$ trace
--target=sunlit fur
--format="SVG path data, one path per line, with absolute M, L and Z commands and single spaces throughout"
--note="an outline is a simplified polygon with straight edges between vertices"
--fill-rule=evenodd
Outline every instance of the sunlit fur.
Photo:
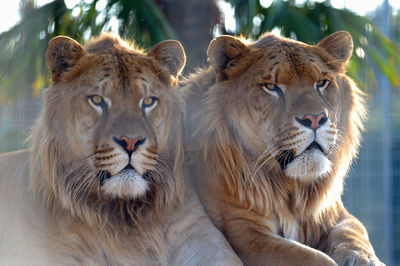
M 45 91 L 43 109 L 32 133 L 32 150 L 3 155 L 0 159 L 0 214 L 0 242 L 7 245 L 0 245 L 0 265 L 168 265 L 201 264 L 208 265 L 225 261 L 234 265 L 241 264 L 224 238 L 212 224 L 189 185 L 184 186 L 182 167 L 183 158 L 182 137 L 182 124 L 184 116 L 184 101 L 176 89 L 176 79 L 185 62 L 185 56 L 181 45 L 175 41 L 162 42 L 146 54 L 113 35 L 105 34 L 83 46 L 68 37 L 57 37 L 50 42 L 47 54 L 47 62 L 52 73 L 53 85 Z M 145 142 L 133 150 L 131 157 L 116 140 L 124 136 L 146 138 Z M 159 99 L 152 111 L 141 106 L 142 99 L 149 96 Z
M 134 253 L 142 260 L 149 254 L 161 254 L 165 252 L 160 228 L 155 225 L 183 195 L 181 171 L 179 166 L 182 155 L 179 146 L 179 131 L 179 121 L 182 116 L 183 103 L 172 89 L 168 72 L 154 59 L 138 50 L 133 50 L 113 36 L 106 36 L 101 39 L 92 41 L 83 48 L 86 52 L 73 67 L 58 78 L 45 94 L 43 111 L 33 131 L 32 138 L 33 143 L 30 174 L 30 187 L 35 194 L 40 194 L 46 203 L 54 212 L 54 216 L 67 217 L 85 222 L 85 228 L 105 238 L 105 244 L 127 250 L 128 238 L 115 239 L 115 234 L 131 235 L 133 227 L 137 238 L 147 238 L 147 241 L 132 241 L 132 245 L 138 246 Z M 136 170 L 140 172 L 137 179 L 146 173 L 149 184 L 147 192 L 141 189 L 140 198 L 120 190 L 129 184 L 122 184 L 110 194 L 111 182 L 123 183 L 116 176 L 129 162 L 128 154 L 111 138 L 123 136 L 141 136 L 147 138 L 146 142 L 132 155 L 132 159 L 146 152 L 157 157 L 157 163 L 152 159 L 143 158 Z M 163 103 L 148 117 L 144 116 L 137 103 L 148 94 L 157 96 Z M 90 106 L 86 98 L 91 95 L 98 95 L 111 101 L 110 107 L 101 114 Z M 112 176 L 101 183 L 103 171 L 108 171 Z M 67 246 L 76 247 L 67 239 Z M 134 183 L 127 178 L 127 183 Z M 87 249 L 93 248 L 89 243 Z
M 185 124 L 185 167 L 192 173 L 202 202 L 213 221 L 226 236 L 246 265 L 335 265 L 334 261 L 340 265 L 355 261 L 359 263 L 378 262 L 363 225 L 346 211 L 342 203 L 343 179 L 357 153 L 365 110 L 362 92 L 345 73 L 345 68 L 352 51 L 352 38 L 347 32 L 337 32 L 314 46 L 268 34 L 253 43 L 230 36 L 221 36 L 212 41 L 208 50 L 210 67 L 191 76 L 183 86 L 183 92 L 187 100 L 187 120 Z M 318 114 L 326 112 L 328 119 L 315 131 L 296 121 L 308 114 Z M 329 86 L 317 91 L 315 83 L 325 79 L 329 80 Z M 320 145 L 319 149 L 306 149 L 314 140 Z

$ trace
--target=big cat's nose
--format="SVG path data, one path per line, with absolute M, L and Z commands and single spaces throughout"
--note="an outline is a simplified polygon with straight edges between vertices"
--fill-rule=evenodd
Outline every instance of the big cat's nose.
M 316 130 L 320 127 L 327 121 L 327 116 L 325 112 L 318 114 L 307 114 L 303 116 L 304 117 L 300 119 L 296 117 L 296 121 L 303 125 L 304 126 L 309 128 L 315 131 Z
M 144 138 L 140 136 L 132 138 L 131 137 L 123 136 L 122 136 L 118 138 L 114 136 L 112 138 L 114 142 L 115 142 L 119 145 L 130 154 L 134 151 L 141 145 L 146 142 L 146 138 Z

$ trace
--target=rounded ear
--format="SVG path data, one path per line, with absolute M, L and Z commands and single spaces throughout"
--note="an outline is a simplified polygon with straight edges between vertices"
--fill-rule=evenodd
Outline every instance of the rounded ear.
M 321 41 L 318 45 L 318 46 L 322 48 L 335 58 L 336 58 L 341 62 L 345 64 L 350 58 L 352 54 L 353 50 L 353 43 L 352 36 L 346 31 L 339 31 L 332 34 Z
M 181 72 L 185 64 L 186 60 L 186 56 L 183 48 L 179 41 L 171 40 L 167 40 L 161 42 L 152 48 L 148 53 L 148 55 L 154 58 L 159 61 L 162 65 L 166 67 L 170 74 L 175 77 Z
M 208 48 L 207 53 L 209 63 L 216 68 L 221 70 L 225 69 L 229 62 L 249 52 L 250 48 L 239 39 L 235 37 L 227 35 L 222 35 L 212 40 Z
M 79 43 L 72 39 L 68 37 L 64 36 L 58 36 L 50 40 L 46 54 L 46 61 L 49 68 L 52 73 L 53 82 L 57 82 L 63 72 L 67 71 L 67 70 L 75 65 L 85 53 L 82 47 Z

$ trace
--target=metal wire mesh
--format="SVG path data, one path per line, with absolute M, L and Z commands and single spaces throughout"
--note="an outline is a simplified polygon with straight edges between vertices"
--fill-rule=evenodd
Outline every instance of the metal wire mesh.
M 388 117 L 392 122 L 392 160 L 391 164 L 393 176 L 393 187 L 386 192 L 382 175 L 383 168 L 382 149 L 382 118 L 385 117 L 382 112 L 382 105 L 380 99 L 380 93 L 377 89 L 373 94 L 368 103 L 369 117 L 366 123 L 366 132 L 364 132 L 359 157 L 355 160 L 346 180 L 343 198 L 345 206 L 350 212 L 364 223 L 369 233 L 370 239 L 379 258 L 386 262 L 388 256 L 392 256 L 394 265 L 400 265 L 400 215 L 400 103 L 400 91 L 393 92 L 391 113 Z M 41 101 L 27 97 L 12 104 L 0 106 L 0 153 L 25 148 L 31 145 L 26 140 L 30 129 L 39 113 Z M 389 221 L 393 226 L 392 238 L 394 239 L 393 255 L 387 253 L 389 243 L 388 234 L 385 230 L 387 216 L 385 204 L 393 204 L 392 213 L 393 220 Z M 384 201 L 386 193 L 390 193 L 392 201 L 388 202 Z

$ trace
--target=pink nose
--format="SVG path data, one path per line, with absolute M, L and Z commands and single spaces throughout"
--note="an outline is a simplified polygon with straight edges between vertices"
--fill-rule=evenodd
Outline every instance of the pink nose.
M 123 136 L 118 139 L 121 141 L 125 141 L 126 143 L 126 147 L 123 147 L 129 152 L 130 152 L 134 151 L 137 147 L 139 143 L 143 141 L 143 137 L 139 136 L 139 137 L 132 138 L 124 136 Z
M 318 114 L 308 114 L 306 115 L 301 119 L 296 118 L 297 121 L 304 126 L 312 129 L 315 130 L 319 128 L 321 126 L 327 121 L 327 116 L 325 112 Z

